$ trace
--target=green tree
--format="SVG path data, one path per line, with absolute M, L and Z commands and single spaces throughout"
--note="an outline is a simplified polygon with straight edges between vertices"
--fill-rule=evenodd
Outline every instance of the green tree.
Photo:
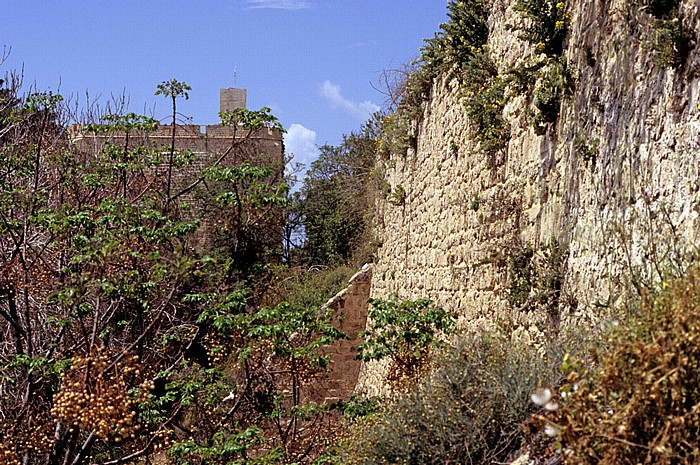
M 167 185 L 166 190 L 166 197 L 168 204 L 170 200 L 173 161 L 175 150 L 175 143 L 177 123 L 177 117 L 178 115 L 176 102 L 178 97 L 182 97 L 188 100 L 191 87 L 185 83 L 173 79 L 160 83 L 157 87 L 156 95 L 162 95 L 167 98 L 170 98 L 172 103 L 171 125 L 172 129 L 171 134 L 171 143 L 169 148 L 168 163 Z
M 368 328 L 359 335 L 365 340 L 359 345 L 357 358 L 366 361 L 389 359 L 391 363 L 388 379 L 395 386 L 400 387 L 403 382 L 413 380 L 424 372 L 428 365 L 431 350 L 441 345 L 440 335 L 453 334 L 456 315 L 436 306 L 428 299 L 421 299 L 414 301 L 397 302 L 393 294 L 388 300 L 370 298 L 368 303 L 372 306 L 368 312 Z
M 139 145 L 133 135 L 155 128 L 156 122 L 140 115 L 106 115 L 99 124 L 83 128 L 94 133 L 111 133 L 117 143 L 71 145 L 67 139 L 60 96 L 39 93 L 21 97 L 15 88 L 4 88 L 0 127 L 0 354 L 0 453 L 5 464 L 82 464 L 89 459 L 97 463 L 123 463 L 148 457 L 169 446 L 186 447 L 191 435 L 202 448 L 253 448 L 255 458 L 278 450 L 292 455 L 289 445 L 302 435 L 300 427 L 282 437 L 279 429 L 285 415 L 310 418 L 309 410 L 284 398 L 287 381 L 268 382 L 266 376 L 285 372 L 286 380 L 301 379 L 302 371 L 287 368 L 276 370 L 270 363 L 323 368 L 323 356 L 314 354 L 319 342 L 338 336 L 322 324 L 322 316 L 310 309 L 274 308 L 266 313 L 252 305 L 261 288 L 244 289 L 256 280 L 244 279 L 254 267 L 238 259 L 234 250 L 216 250 L 201 241 L 201 218 L 226 213 L 225 223 L 242 229 L 251 248 L 264 250 L 262 233 L 254 233 L 263 216 L 283 204 L 286 192 L 273 166 L 258 166 L 251 161 L 259 148 L 250 139 L 255 130 L 282 129 L 268 110 L 237 112 L 236 128 L 229 147 L 185 187 L 169 181 L 179 161 L 172 142 L 166 161 L 158 149 Z M 222 400 L 233 394 L 247 423 Z M 164 93 L 175 98 L 187 89 L 165 88 Z M 202 432 L 195 435 L 193 418 L 203 418 Z M 263 252 L 252 258 L 259 265 L 267 255 Z M 170 184 L 170 193 L 164 196 L 164 184 Z M 283 328 L 273 330 L 278 319 Z M 297 319 L 294 312 L 307 312 Z M 164 183 L 162 172 L 170 172 Z
M 308 263 L 314 265 L 335 265 L 346 262 L 355 257 L 364 260 L 368 259 L 366 250 L 369 242 L 369 225 L 372 201 L 372 169 L 374 165 L 375 150 L 380 131 L 380 115 L 375 115 L 364 125 L 359 133 L 344 137 L 343 141 L 338 147 L 326 146 L 320 147 L 320 156 L 312 165 L 306 176 L 301 192 L 300 207 L 302 214 L 302 222 L 306 239 L 304 250 Z

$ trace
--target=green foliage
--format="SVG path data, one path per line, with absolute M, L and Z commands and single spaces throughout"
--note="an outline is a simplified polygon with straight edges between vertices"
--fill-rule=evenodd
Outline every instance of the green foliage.
M 222 125 L 236 127 L 240 126 L 249 131 L 256 131 L 264 129 L 276 130 L 284 132 L 284 128 L 275 116 L 271 114 L 271 111 L 269 107 L 264 107 L 259 110 L 250 110 L 243 108 L 237 108 L 232 110 L 221 112 L 219 114 Z
M 409 463 L 416 464 L 472 463 L 477 464 L 506 463 L 509 455 L 520 448 L 523 438 L 520 423 L 529 415 L 530 393 L 536 388 L 539 376 L 546 380 L 555 381 L 558 358 L 553 354 L 547 357 L 541 355 L 531 347 L 496 335 L 485 334 L 460 339 L 436 358 L 434 372 L 405 392 L 383 405 L 377 413 L 356 421 L 338 442 L 336 463 L 355 464 Z
M 440 25 L 440 29 L 433 38 L 427 39 L 420 56 L 414 64 L 418 69 L 403 70 L 404 77 L 393 89 L 389 88 L 389 95 L 399 94 L 393 98 L 393 114 L 386 118 L 382 125 L 382 135 L 378 152 L 382 158 L 389 159 L 393 155 L 404 155 L 409 147 L 415 147 L 416 137 L 414 123 L 420 121 L 422 114 L 421 104 L 429 98 L 434 79 L 444 75 L 454 75 L 463 80 L 463 71 L 473 69 L 477 66 L 478 61 L 475 57 L 487 41 L 488 35 L 488 3 L 484 0 L 472 0 L 462 1 L 450 0 L 447 5 L 448 21 Z
M 188 91 L 192 90 L 190 86 L 173 78 L 168 81 L 164 81 L 157 85 L 157 89 L 155 95 L 162 95 L 171 98 L 174 102 L 176 98 L 181 97 L 185 98 L 185 100 L 189 100 L 189 93 Z
M 522 63 L 508 70 L 506 80 L 516 92 L 526 94 L 534 107 L 534 111 L 529 117 L 537 134 L 543 134 L 557 122 L 562 100 L 572 94 L 575 85 L 575 81 L 564 58 L 548 58 Z
M 557 242 L 553 240 L 551 244 L 541 247 L 537 254 L 529 244 L 523 248 L 515 250 L 509 257 L 509 275 L 508 298 L 509 303 L 515 307 L 524 310 L 532 310 L 536 308 L 544 308 L 551 317 L 557 317 L 563 277 L 563 268 L 566 258 L 566 249 Z
M 378 156 L 382 159 L 389 160 L 394 156 L 405 156 L 409 148 L 416 148 L 417 139 L 412 134 L 412 130 L 410 126 L 412 118 L 398 111 L 393 114 L 385 116 L 382 120 L 381 125 L 381 137 L 379 140 L 376 151 Z
M 544 134 L 557 121 L 562 99 L 572 94 L 574 86 L 574 79 L 563 56 L 563 43 L 568 33 L 570 17 L 564 2 L 555 2 L 555 0 L 518 0 L 514 7 L 527 21 L 519 38 L 535 45 L 535 51 L 546 56 L 528 63 L 522 63 L 508 71 L 506 81 L 512 84 L 515 92 L 526 93 L 536 111 L 530 117 L 536 134 Z
M 405 204 L 406 199 L 406 195 L 407 195 L 405 190 L 400 184 L 391 189 L 387 197 L 387 201 L 392 204 L 396 206 L 401 206 Z
M 599 139 L 586 139 L 582 134 L 575 134 L 573 142 L 574 151 L 580 156 L 583 161 L 592 165 L 595 165 L 600 143 Z
M 221 431 L 214 436 L 212 445 L 202 445 L 193 440 L 177 443 L 170 450 L 170 455 L 176 458 L 175 463 L 185 465 L 193 463 L 224 463 L 228 465 L 258 465 L 279 463 L 284 454 L 282 448 L 275 448 L 261 455 L 248 456 L 252 450 L 265 443 L 266 439 L 259 428 L 249 427 L 242 431 L 235 430 L 231 432 Z
M 520 308 L 526 303 L 532 290 L 533 278 L 533 272 L 531 263 L 534 253 L 533 248 L 529 245 L 522 249 L 516 250 L 509 255 L 509 276 L 508 299 L 509 303 L 514 306 Z
M 306 460 L 316 444 L 318 431 L 329 408 L 306 400 L 305 387 L 310 385 L 317 374 L 323 372 L 328 366 L 330 355 L 323 351 L 323 347 L 345 336 L 331 324 L 331 313 L 320 313 L 317 308 L 293 305 L 286 302 L 252 311 L 245 307 L 245 293 L 234 293 L 216 311 L 201 315 L 198 323 L 211 323 L 217 330 L 217 337 L 230 351 L 230 362 L 234 362 L 233 375 L 210 378 L 202 377 L 208 372 L 200 369 L 193 372 L 196 377 L 180 378 L 178 390 L 182 396 L 190 389 L 190 404 L 197 407 L 192 422 L 201 424 L 199 433 L 187 440 L 175 443 L 170 452 L 182 462 L 207 459 L 207 463 L 248 463 L 287 463 Z M 221 409 L 222 402 L 230 402 L 225 409 Z
M 645 44 L 655 52 L 655 61 L 661 66 L 675 68 L 683 68 L 691 51 L 693 50 L 696 44 L 696 36 L 693 30 L 687 27 L 679 17 L 671 19 L 658 19 L 654 21 L 652 28 L 651 39 Z
M 298 202 L 303 227 L 306 239 L 303 249 L 303 260 L 310 265 L 320 265 L 335 266 L 353 260 L 361 262 L 370 261 L 372 252 L 369 248 L 369 226 L 371 218 L 373 200 L 371 186 L 375 155 L 376 142 L 379 137 L 379 115 L 376 115 L 364 125 L 359 133 L 344 137 L 343 141 L 338 147 L 326 146 L 320 147 L 320 157 L 312 163 L 305 179 Z
M 523 18 L 527 19 L 528 23 L 521 33 L 520 38 L 533 44 L 537 53 L 543 53 L 550 57 L 560 57 L 563 52 L 563 43 L 568 33 L 569 28 L 570 16 L 563 1 L 549 0 L 518 0 L 513 9 L 519 12 Z
M 232 273 L 232 277 L 241 278 L 251 273 L 256 265 L 269 257 L 279 256 L 279 245 L 281 241 L 281 211 L 289 204 L 288 187 L 274 166 L 262 165 L 246 160 L 238 163 L 229 165 L 214 165 L 202 170 L 200 180 L 209 187 L 200 194 L 216 219 L 214 226 L 208 232 L 211 242 L 210 253 L 217 257 L 228 257 L 235 263 L 236 273 Z
M 642 42 L 644 46 L 652 50 L 654 54 L 654 60 L 658 66 L 680 69 L 684 67 L 690 53 L 696 45 L 697 39 L 695 31 L 684 23 L 684 18 L 681 12 L 679 0 L 639 0 L 638 3 L 642 10 L 650 14 L 654 19 L 650 26 L 650 37 Z
M 549 125 L 556 123 L 559 113 L 562 99 L 572 94 L 574 86 L 574 80 L 570 72 L 566 63 L 563 59 L 557 59 L 555 60 L 548 60 L 548 64 L 542 69 L 534 91 L 534 95 L 533 103 L 538 112 L 532 117 L 533 126 L 536 133 L 543 134 Z
M 475 195 L 472 199 L 469 205 L 469 209 L 473 210 L 475 212 L 479 210 L 481 203 L 481 198 L 477 195 Z
M 551 434 L 557 434 L 567 463 L 584 464 L 694 464 L 700 459 L 700 412 L 697 407 L 700 402 L 700 340 L 696 336 L 700 330 L 699 308 L 700 296 L 700 281 L 697 270 L 692 270 L 686 277 L 663 283 L 663 290 L 657 295 L 646 295 L 637 314 L 620 324 L 610 337 L 609 346 L 598 353 L 601 363 L 597 370 L 589 371 L 575 363 L 568 363 L 569 372 L 567 381 L 554 396 L 553 401 L 561 407 L 544 413 L 540 418 Z
M 331 324 L 329 313 L 320 313 L 317 308 L 301 307 L 295 307 L 285 301 L 272 308 L 263 308 L 250 317 L 243 320 L 243 335 L 245 340 L 253 341 L 254 344 L 269 343 L 275 356 L 292 361 L 292 366 L 307 364 L 312 371 L 316 369 L 323 369 L 327 367 L 330 355 L 322 353 L 321 347 L 346 336 Z
M 389 358 L 391 364 L 388 380 L 396 386 L 421 374 L 427 368 L 431 350 L 441 345 L 440 335 L 453 334 L 456 315 L 439 307 L 435 307 L 430 299 L 421 299 L 414 301 L 396 302 L 396 296 L 392 296 L 387 300 L 369 298 L 371 307 L 368 311 L 368 328 L 359 335 L 365 340 L 358 348 L 357 358 L 366 361 Z
M 342 335 L 329 324 L 330 316 L 299 304 L 258 305 L 267 277 L 258 271 L 275 252 L 269 244 L 279 242 L 280 208 L 286 204 L 287 189 L 275 167 L 234 160 L 255 159 L 257 147 L 249 138 L 252 129 L 282 129 L 267 109 L 234 114 L 243 130 L 207 169 L 201 168 L 190 151 L 175 151 L 174 135 L 167 150 L 141 146 L 142 133 L 157 128 L 156 120 L 131 113 L 106 115 L 82 129 L 96 134 L 99 144 L 69 143 L 60 120 L 65 117 L 59 96 L 37 93 L 22 98 L 1 94 L 13 106 L 0 111 L 0 327 L 7 338 L 1 346 L 0 409 L 0 452 L 8 463 L 42 464 L 53 451 L 52 463 L 109 462 L 151 460 L 157 451 L 172 447 L 181 463 L 249 463 L 306 460 L 316 439 L 326 408 L 302 401 L 302 388 L 329 363 L 320 346 Z M 158 93 L 175 100 L 186 96 L 190 86 L 173 80 L 159 85 Z M 193 182 L 187 188 L 170 182 L 173 168 L 185 167 Z
M 59 106 L 64 99 L 62 95 L 49 92 L 33 92 L 26 96 L 22 105 L 15 108 L 9 118 L 12 121 L 19 121 L 36 114 L 42 114 L 46 115 L 50 118 L 56 117 Z
M 380 410 L 380 404 L 378 399 L 374 398 L 365 399 L 353 396 L 349 401 L 345 402 L 342 401 L 337 403 L 334 407 L 337 411 L 341 412 L 345 419 L 351 421 L 368 417 L 376 413 Z
M 448 14 L 448 21 L 440 25 L 440 31 L 436 33 L 435 37 L 426 40 L 426 45 L 422 48 L 420 60 L 423 67 L 422 72 L 432 79 L 442 73 L 449 72 L 454 68 L 465 69 L 470 65 L 476 49 L 480 48 L 486 43 L 488 35 L 488 3 L 484 0 L 470 0 L 464 1 L 450 0 L 447 5 Z
M 505 148 L 510 137 L 510 129 L 503 116 L 504 107 L 507 102 L 506 93 L 507 81 L 501 77 L 485 46 L 475 50 L 469 67 L 464 70 L 465 96 L 462 100 L 467 115 L 475 127 L 475 138 L 479 144 L 479 148 L 483 153 L 492 156 L 497 152 Z
M 124 115 L 114 114 L 107 114 L 103 115 L 99 118 L 102 124 L 90 124 L 86 125 L 85 130 L 89 132 L 100 133 L 105 133 L 119 131 L 123 132 L 140 131 L 152 131 L 156 129 L 158 125 L 158 121 L 152 118 L 137 114 L 132 112 Z
M 277 302 L 284 300 L 295 306 L 319 308 L 335 295 L 347 286 L 348 280 L 357 270 L 349 266 L 342 265 L 337 267 L 318 267 L 309 269 L 297 267 L 282 267 L 275 269 L 272 275 L 272 281 L 266 295 L 266 301 Z

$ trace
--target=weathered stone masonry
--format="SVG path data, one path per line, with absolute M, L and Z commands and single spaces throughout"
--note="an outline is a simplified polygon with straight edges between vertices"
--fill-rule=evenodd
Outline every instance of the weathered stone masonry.
M 513 96 L 504 111 L 512 135 L 499 164 L 491 167 L 470 136 L 471 126 L 460 101 L 462 94 L 457 82 L 435 82 L 431 100 L 425 104 L 415 149 L 386 163 L 386 181 L 394 188 L 401 186 L 407 195 L 402 206 L 380 201 L 377 206 L 379 250 L 372 281 L 371 296 L 385 298 L 394 292 L 404 299 L 427 297 L 460 315 L 460 327 L 509 326 L 515 334 L 538 343 L 550 332 L 576 325 L 593 325 L 606 316 L 606 308 L 618 306 L 629 276 L 653 277 L 653 264 L 696 243 L 700 232 L 700 101 L 697 47 L 691 53 L 683 70 L 655 65 L 653 52 L 644 45 L 645 31 L 630 21 L 630 3 L 622 0 L 570 2 L 571 24 L 565 56 L 577 80 L 573 94 L 563 100 L 557 124 L 544 135 L 536 135 L 528 119 L 526 96 Z M 564 250 L 562 292 L 556 322 L 546 311 L 520 310 L 508 303 L 509 256 L 529 245 L 540 255 L 553 240 Z M 509 0 L 496 0 L 491 10 L 489 47 L 503 72 L 521 60 L 533 56 L 532 47 L 507 28 L 522 21 Z M 371 394 L 382 390 L 381 367 L 370 364 L 364 367 L 359 389 Z M 573 144 L 575 139 L 598 142 L 594 162 L 584 160 Z M 694 31 L 700 30 L 700 16 L 694 0 L 680 4 Z M 595 63 L 584 56 L 584 49 L 590 50 Z

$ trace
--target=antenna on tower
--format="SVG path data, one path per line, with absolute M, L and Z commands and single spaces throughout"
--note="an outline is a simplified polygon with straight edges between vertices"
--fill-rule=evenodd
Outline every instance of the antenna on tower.
M 238 67 L 234 66 L 234 87 L 236 86 L 237 76 L 237 68 Z

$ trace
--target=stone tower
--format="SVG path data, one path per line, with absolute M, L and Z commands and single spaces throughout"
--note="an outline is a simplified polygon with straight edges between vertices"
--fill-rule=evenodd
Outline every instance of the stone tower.
M 229 111 L 239 108 L 246 108 L 246 104 L 247 90 L 240 88 L 220 88 L 220 112 Z

